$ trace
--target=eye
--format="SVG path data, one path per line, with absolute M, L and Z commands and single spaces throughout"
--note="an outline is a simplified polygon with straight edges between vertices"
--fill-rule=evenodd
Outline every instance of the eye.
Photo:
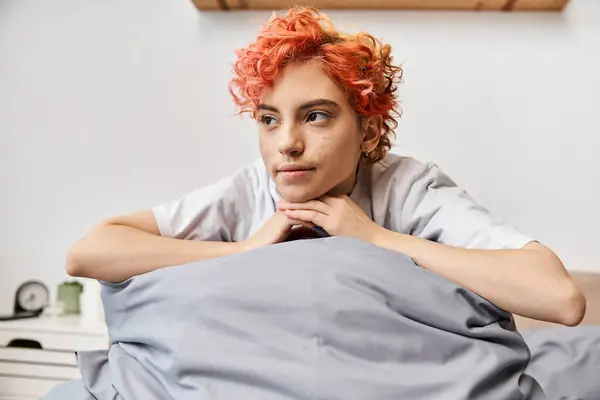
M 268 115 L 264 115 L 260 117 L 260 123 L 266 126 L 272 127 L 273 126 L 277 124 L 277 119 L 272 116 Z
M 307 116 L 307 118 L 306 118 L 308 122 L 318 122 L 326 120 L 330 118 L 328 114 L 324 112 L 320 111 L 311 111 Z

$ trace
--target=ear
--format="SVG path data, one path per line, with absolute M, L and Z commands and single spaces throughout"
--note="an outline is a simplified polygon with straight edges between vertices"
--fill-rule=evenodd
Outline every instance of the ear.
M 374 117 L 363 118 L 361 122 L 362 134 L 362 143 L 361 143 L 363 151 L 370 152 L 376 148 L 380 140 L 382 131 L 382 116 L 372 116 Z

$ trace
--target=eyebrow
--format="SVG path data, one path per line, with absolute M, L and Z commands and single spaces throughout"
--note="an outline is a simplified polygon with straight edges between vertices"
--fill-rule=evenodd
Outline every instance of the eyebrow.
M 337 108 L 340 108 L 339 104 L 332 100 L 326 99 L 315 99 L 302 104 L 298 107 L 298 111 L 301 111 L 312 108 L 316 106 L 333 106 Z M 262 103 L 257 106 L 257 110 L 263 110 L 275 112 L 279 113 L 279 111 L 276 107 Z

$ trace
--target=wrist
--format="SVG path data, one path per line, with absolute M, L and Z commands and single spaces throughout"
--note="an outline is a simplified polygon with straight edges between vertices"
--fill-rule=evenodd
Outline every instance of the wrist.
M 195 245 L 194 250 L 195 257 L 199 260 L 210 258 L 222 257 L 247 251 L 247 245 L 245 241 L 235 242 L 209 241 L 210 242 L 200 241 L 187 241 L 191 244 Z
M 385 247 L 386 239 L 387 235 L 392 232 L 377 224 L 373 223 L 373 227 L 368 237 L 368 241 L 372 244 L 379 247 Z
M 242 240 L 244 241 L 234 242 L 232 244 L 232 254 L 240 253 L 244 253 L 250 250 L 251 249 L 250 245 L 247 240 Z
M 378 225 L 374 230 L 370 242 L 374 245 L 380 247 L 391 250 L 403 252 L 405 247 L 406 239 L 410 237 L 409 235 L 392 231 Z

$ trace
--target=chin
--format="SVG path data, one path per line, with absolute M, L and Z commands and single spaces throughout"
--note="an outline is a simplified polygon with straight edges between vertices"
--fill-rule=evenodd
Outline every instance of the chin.
M 311 188 L 303 187 L 285 187 L 283 188 L 277 189 L 284 200 L 289 202 L 298 203 L 309 201 L 324 195 L 327 191 L 320 190 L 316 190 Z

